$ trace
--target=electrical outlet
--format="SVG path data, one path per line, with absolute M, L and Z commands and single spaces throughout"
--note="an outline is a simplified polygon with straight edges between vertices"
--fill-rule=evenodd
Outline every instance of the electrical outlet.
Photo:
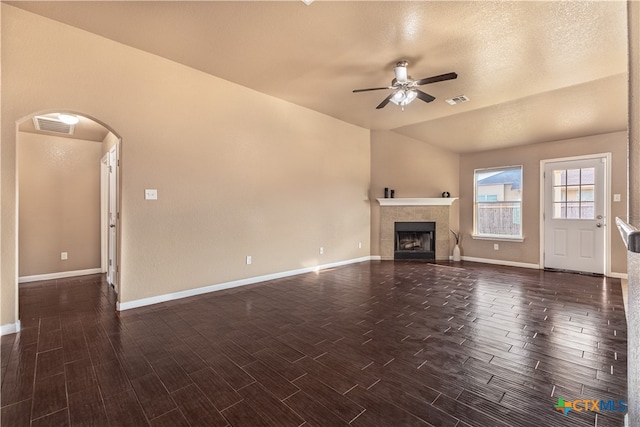
M 621 200 L 621 195 L 619 194 L 614 194 L 613 197 L 613 201 L 616 202 L 620 202 Z
M 499 244 L 495 243 L 497 244 L 494 244 L 493 248 L 495 249 L 493 250 L 499 250 Z
M 248 265 L 252 264 L 252 256 L 246 256 L 246 264 Z
M 66 252 L 61 252 L 61 260 L 67 260 L 68 258 L 68 253 Z
M 157 189 L 145 189 L 145 200 L 157 200 L 158 198 L 158 194 Z
M 324 248 L 322 247 L 320 247 L 319 252 L 321 255 L 324 253 Z

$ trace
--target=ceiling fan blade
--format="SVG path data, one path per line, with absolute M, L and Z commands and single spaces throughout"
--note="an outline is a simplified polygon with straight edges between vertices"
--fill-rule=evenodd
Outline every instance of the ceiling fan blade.
M 416 85 L 421 85 L 438 82 L 447 80 L 456 79 L 458 75 L 454 72 L 450 72 L 452 73 L 448 73 L 436 76 L 426 78 L 416 81 Z
M 396 92 L 393 92 L 387 96 L 376 108 L 376 109 L 380 109 L 385 107 L 388 104 L 395 93 Z
M 434 101 L 436 98 L 426 93 L 416 89 L 413 90 L 415 90 L 417 94 L 417 98 L 421 99 L 423 101 L 428 103 Z
M 370 88 L 362 89 L 356 89 L 351 92 L 355 93 L 369 91 L 381 90 L 386 89 L 393 89 L 393 87 L 392 87 L 387 86 L 387 87 Z

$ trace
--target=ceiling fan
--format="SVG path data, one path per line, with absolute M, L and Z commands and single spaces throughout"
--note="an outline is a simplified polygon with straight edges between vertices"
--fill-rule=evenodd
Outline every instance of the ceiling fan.
M 354 89 L 353 93 L 378 90 L 394 90 L 375 108 L 380 109 L 386 106 L 390 102 L 401 106 L 402 110 L 415 99 L 418 98 L 428 103 L 436 99 L 436 98 L 418 89 L 417 87 L 423 85 L 457 78 L 457 74 L 453 72 L 417 80 L 413 80 L 407 73 L 408 62 L 404 60 L 397 62 L 394 69 L 395 77 L 392 81 L 390 86 L 362 89 Z

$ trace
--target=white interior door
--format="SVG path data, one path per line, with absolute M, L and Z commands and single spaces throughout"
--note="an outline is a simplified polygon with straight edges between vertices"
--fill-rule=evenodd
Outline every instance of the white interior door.
M 606 158 L 587 159 L 545 163 L 544 180 L 544 267 L 549 268 L 601 274 L 605 274 L 605 242 L 606 210 L 605 201 L 606 185 L 605 176 Z
M 117 291 L 117 230 L 118 222 L 117 199 L 117 145 L 110 149 L 108 157 L 108 171 L 109 175 L 108 196 L 108 222 L 109 226 L 108 237 L 108 257 L 107 282 L 112 285 Z

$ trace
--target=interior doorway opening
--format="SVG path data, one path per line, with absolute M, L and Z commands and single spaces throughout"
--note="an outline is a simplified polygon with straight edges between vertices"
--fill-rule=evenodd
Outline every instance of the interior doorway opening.
M 17 142 L 16 159 L 17 167 L 18 219 L 16 224 L 18 263 L 18 278 L 16 286 L 22 283 L 102 273 L 109 276 L 108 283 L 120 294 L 119 268 L 120 200 L 120 155 L 121 139 L 111 127 L 86 114 L 64 110 L 34 112 L 17 123 Z M 16 288 L 16 302 L 18 306 L 19 292 Z

